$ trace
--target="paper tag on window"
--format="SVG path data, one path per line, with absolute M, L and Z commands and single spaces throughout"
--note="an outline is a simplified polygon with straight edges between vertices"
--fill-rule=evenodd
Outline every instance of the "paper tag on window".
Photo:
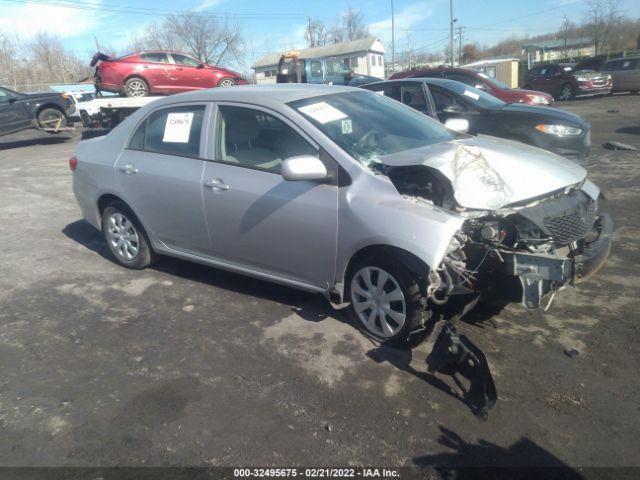
M 477 100 L 479 99 L 479 95 L 474 92 L 473 92 L 466 90 L 464 91 L 464 95 L 469 97 L 475 100 Z
M 188 143 L 189 141 L 190 131 L 194 114 L 193 112 L 188 112 L 186 113 L 169 113 L 166 121 L 163 139 L 163 142 L 170 143 Z
M 384 91 L 376 91 L 373 93 L 377 93 L 376 94 L 384 96 Z
M 299 111 L 309 116 L 320 123 L 323 124 L 342 119 L 347 118 L 347 115 L 325 102 L 319 102 L 299 108 Z
M 346 119 L 341 121 L 341 130 L 343 135 L 350 134 L 352 133 L 352 120 L 350 119 Z

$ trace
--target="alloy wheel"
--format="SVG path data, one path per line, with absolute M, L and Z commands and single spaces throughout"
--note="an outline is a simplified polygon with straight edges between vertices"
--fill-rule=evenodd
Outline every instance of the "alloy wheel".
M 121 213 L 114 213 L 109 218 L 107 223 L 108 229 L 107 234 L 107 238 L 112 251 L 124 260 L 130 262 L 135 259 L 139 252 L 139 236 L 132 222 L 125 216 Z
M 381 268 L 369 266 L 362 268 L 355 273 L 350 285 L 352 306 L 359 320 L 368 331 L 378 337 L 387 338 L 394 336 L 403 328 L 407 315 L 407 309 L 405 296 L 397 280 L 390 274 Z
M 127 85 L 127 92 L 130 97 L 141 97 L 146 96 L 147 92 L 147 87 L 144 81 L 135 79 L 128 82 Z

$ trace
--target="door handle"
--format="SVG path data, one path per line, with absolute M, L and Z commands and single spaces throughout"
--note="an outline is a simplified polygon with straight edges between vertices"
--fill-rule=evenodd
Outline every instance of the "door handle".
M 222 179 L 216 178 L 209 181 L 205 182 L 205 187 L 215 191 L 226 191 L 230 189 L 230 186 L 224 183 Z
M 128 164 L 123 166 L 119 167 L 120 172 L 124 173 L 129 175 L 134 174 L 139 172 L 140 171 L 131 164 Z
M 148 68 L 148 65 L 144 64 L 143 63 L 142 68 L 146 68 L 144 69 Z
M 183 70 L 183 67 L 176 67 L 176 70 L 181 70 L 179 71 Z

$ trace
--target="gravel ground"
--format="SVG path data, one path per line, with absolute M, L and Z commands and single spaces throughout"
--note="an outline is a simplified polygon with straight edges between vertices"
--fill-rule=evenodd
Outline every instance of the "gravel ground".
M 592 123 L 594 147 L 588 170 L 608 199 L 601 208 L 610 212 L 616 224 L 615 243 L 607 265 L 591 282 L 560 292 L 548 312 L 529 312 L 516 305 L 459 327 L 488 355 L 500 399 L 486 423 L 477 419 L 459 397 L 457 386 L 447 377 L 426 375 L 424 361 L 429 349 L 425 343 L 409 354 L 375 346 L 361 335 L 320 297 L 169 258 L 142 272 L 116 266 L 97 232 L 82 220 L 71 190 L 71 176 L 66 164 L 79 135 L 69 139 L 29 132 L 0 139 L 0 222 L 3 231 L 0 271 L 0 462 L 1 466 L 340 465 L 412 466 L 427 465 L 640 466 L 637 435 L 640 430 L 639 288 L 636 280 L 640 232 L 640 153 L 608 151 L 600 145 L 610 139 L 640 147 L 640 96 L 623 95 L 557 104 L 585 117 Z M 572 359 L 563 352 L 573 348 L 580 353 Z

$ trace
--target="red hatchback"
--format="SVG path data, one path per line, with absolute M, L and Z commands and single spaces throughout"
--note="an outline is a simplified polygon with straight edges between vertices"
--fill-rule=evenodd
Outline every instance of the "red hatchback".
M 552 105 L 554 101 L 552 96 L 544 92 L 511 88 L 504 83 L 481 72 L 466 68 L 440 67 L 438 68 L 410 71 L 397 73 L 391 76 L 390 79 L 411 78 L 445 78 L 458 81 L 482 90 L 502 100 L 507 103 L 519 103 L 533 105 Z
M 234 71 L 204 64 L 192 57 L 183 53 L 168 51 L 146 51 L 117 58 L 110 57 L 99 52 L 95 54 L 91 62 L 91 67 L 96 66 L 95 77 L 96 90 L 125 94 L 130 97 L 140 97 L 152 94 L 170 94 L 215 87 L 224 87 L 247 83 L 244 76 Z

